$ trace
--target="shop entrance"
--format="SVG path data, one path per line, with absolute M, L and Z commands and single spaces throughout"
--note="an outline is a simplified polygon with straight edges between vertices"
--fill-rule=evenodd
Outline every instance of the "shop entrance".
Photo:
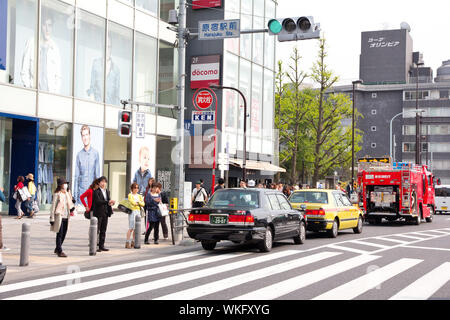
M 11 215 L 17 215 L 17 211 L 15 208 L 15 200 L 13 199 L 14 187 L 17 183 L 17 179 L 20 175 L 24 177 L 31 172 L 36 178 L 37 174 L 38 140 L 39 131 L 39 123 L 37 118 L 24 117 L 0 113 L 0 185 L 4 190 L 5 195 L 7 198 L 7 202 L 1 204 L 1 212 L 7 212 Z

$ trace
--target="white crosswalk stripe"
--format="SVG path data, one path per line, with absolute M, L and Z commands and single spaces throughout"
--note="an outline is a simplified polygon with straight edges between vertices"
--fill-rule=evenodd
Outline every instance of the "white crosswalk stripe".
M 324 280 L 333 276 L 373 261 L 381 257 L 378 256 L 368 255 L 361 255 L 356 257 L 348 259 L 344 261 L 330 265 L 308 273 L 274 284 L 246 294 L 233 298 L 233 300 L 272 300 L 320 281 Z
M 371 246 L 379 248 L 389 248 L 389 246 L 378 244 L 372 242 L 366 241 L 352 240 L 351 243 L 359 244 L 367 246 Z
M 343 245 L 335 245 L 334 244 L 327 246 L 330 248 L 351 252 L 361 254 L 366 254 L 370 253 L 370 251 L 362 250 L 349 247 L 347 247 Z
M 183 282 L 190 281 L 232 270 L 264 262 L 299 253 L 299 251 L 289 250 L 291 251 L 283 251 L 267 255 L 260 256 L 255 258 L 246 259 L 236 262 L 200 270 L 154 281 L 144 283 L 137 285 L 115 290 L 81 299 L 82 300 L 114 300 L 124 298 L 157 289 L 173 285 L 179 284 Z
M 353 299 L 369 290 L 374 288 L 389 279 L 409 269 L 423 261 L 418 259 L 408 259 L 401 259 L 381 268 L 375 270 L 367 274 L 345 284 L 339 287 L 329 291 L 313 299 L 314 300 L 328 300 L 332 299 L 337 300 L 349 300 Z
M 183 262 L 168 266 L 164 266 L 147 270 L 140 271 L 117 276 L 110 277 L 72 285 L 38 292 L 34 293 L 17 296 L 5 299 L 6 300 L 36 300 L 49 298 L 99 287 L 137 279 L 155 275 L 171 271 L 179 270 L 200 265 L 216 262 L 247 255 L 249 253 L 241 253 L 237 254 L 227 254 L 217 255 L 193 261 Z
M 389 299 L 392 300 L 423 300 L 428 299 L 443 286 L 450 281 L 450 262 L 446 262 L 425 275 Z
M 195 299 L 220 291 L 237 286 L 266 277 L 285 272 L 325 259 L 340 255 L 340 253 L 334 252 L 322 252 L 320 253 L 283 263 L 270 266 L 259 270 L 255 270 L 225 279 L 212 282 L 207 284 L 171 294 L 155 299 L 156 300 L 178 300 Z

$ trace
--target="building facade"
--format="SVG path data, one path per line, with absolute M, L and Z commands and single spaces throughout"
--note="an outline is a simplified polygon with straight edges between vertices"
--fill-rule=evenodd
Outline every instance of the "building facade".
M 256 33 L 252 34 L 241 34 L 240 38 L 221 40 L 200 40 L 196 38 L 191 39 L 187 47 L 186 94 L 187 120 L 192 118 L 192 112 L 197 110 L 192 103 L 193 96 L 199 87 L 207 87 L 211 82 L 240 89 L 246 98 L 247 106 L 247 141 L 246 151 L 248 180 L 265 183 L 271 181 L 277 170 L 283 170 L 276 166 L 278 161 L 275 151 L 274 116 L 275 43 L 277 38 L 266 33 Z M 217 153 L 227 153 L 231 159 L 229 169 L 224 175 L 230 187 L 237 186 L 242 175 L 244 111 L 242 100 L 237 92 L 225 88 L 225 90 L 215 90 L 217 97 L 217 122 L 218 136 Z M 191 30 L 197 30 L 200 21 L 240 19 L 240 30 L 265 29 L 269 19 L 276 17 L 276 2 L 272 0 L 224 0 L 220 1 L 205 1 L 202 7 L 188 7 L 187 27 Z M 214 125 L 197 125 L 192 129 L 190 163 L 186 169 L 186 180 L 194 182 L 202 178 L 207 188 L 211 188 L 212 165 L 207 160 L 212 159 L 211 150 L 207 150 L 211 140 L 201 142 L 197 139 L 214 129 Z M 217 169 L 217 178 L 220 173 Z
M 176 105 L 177 70 L 176 34 L 168 29 L 168 11 L 177 8 L 178 0 L 9 0 L 0 2 L 0 20 L 5 26 L 0 34 L 0 183 L 11 202 L 2 205 L 1 210 L 15 214 L 12 191 L 18 177 L 33 173 L 38 190 L 38 201 L 42 210 L 49 209 L 57 177 L 64 177 L 69 181 L 76 197 L 97 177 L 104 175 L 108 178 L 113 199 L 120 200 L 125 197 L 136 172 L 149 170 L 151 175 L 163 183 L 164 189 L 170 190 L 173 165 L 170 157 L 176 134 L 176 114 L 166 110 L 133 106 L 133 119 L 138 112 L 145 113 L 145 135 L 141 138 L 123 139 L 117 135 L 118 111 L 123 108 L 120 101 L 130 99 L 143 102 Z
M 421 164 L 427 164 L 442 183 L 450 183 L 450 62 L 445 60 L 442 66 L 437 71 L 437 77 L 433 80 L 433 70 L 425 66 L 418 51 L 413 53 L 413 43 L 408 26 L 397 30 L 370 31 L 362 33 L 360 66 L 360 78 L 364 83 L 356 86 L 355 101 L 355 107 L 364 117 L 357 122 L 357 127 L 363 131 L 363 146 L 357 157 L 371 156 L 380 157 L 390 155 L 390 145 L 392 144 L 392 157 L 394 161 L 415 162 L 416 138 L 416 125 L 415 112 L 416 108 L 425 111 L 420 118 L 421 126 Z M 345 92 L 352 95 L 352 86 L 341 86 L 333 89 L 338 92 Z M 389 131 L 392 121 L 392 137 Z

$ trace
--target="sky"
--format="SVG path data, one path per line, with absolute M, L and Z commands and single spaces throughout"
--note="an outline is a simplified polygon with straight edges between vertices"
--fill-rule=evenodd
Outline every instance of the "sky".
M 361 48 L 361 32 L 368 31 L 400 29 L 400 24 L 405 21 L 410 25 L 413 42 L 413 51 L 420 51 L 423 55 L 425 66 L 433 68 L 433 77 L 435 77 L 437 68 L 441 66 L 443 61 L 450 59 L 450 0 L 444 0 L 378 0 L 374 1 L 362 0 L 278 0 L 277 18 L 305 16 L 313 16 L 316 23 L 321 23 L 322 35 L 326 39 L 328 56 L 326 62 L 328 66 L 340 80 L 338 85 L 348 85 L 359 78 L 359 59 Z M 318 53 L 318 40 L 304 40 L 295 42 L 277 42 L 277 60 L 282 60 L 286 66 L 295 45 L 302 56 L 301 64 L 302 68 L 305 72 L 310 72 Z

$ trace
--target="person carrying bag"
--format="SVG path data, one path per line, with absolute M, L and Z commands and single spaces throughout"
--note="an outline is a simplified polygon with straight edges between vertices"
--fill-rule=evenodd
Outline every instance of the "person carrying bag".
M 207 202 L 208 200 L 208 196 L 206 191 L 201 185 L 201 181 L 197 181 L 196 183 L 196 187 L 193 191 L 192 196 L 192 207 L 195 208 L 200 208 L 204 206 Z
M 134 241 L 131 240 L 135 238 L 135 226 L 136 216 L 141 215 L 141 210 L 145 205 L 143 197 L 138 193 L 139 189 L 139 185 L 137 183 L 133 183 L 130 187 L 131 192 L 129 193 L 128 198 L 129 202 L 132 206 L 132 211 L 129 215 L 129 229 L 127 233 L 127 236 L 125 248 L 129 249 L 134 248 Z M 133 238 L 130 237 L 133 236 Z

